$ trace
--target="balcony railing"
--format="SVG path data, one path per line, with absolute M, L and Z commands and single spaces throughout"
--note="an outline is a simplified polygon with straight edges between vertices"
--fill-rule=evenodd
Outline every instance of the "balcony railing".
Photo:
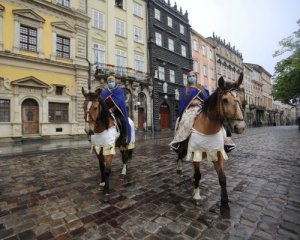
M 96 63 L 93 67 L 93 73 L 96 79 L 100 80 L 99 79 L 108 77 L 109 75 L 113 75 L 118 78 L 123 78 L 135 80 L 144 81 L 148 80 L 151 78 L 151 74 L 133 69 L 134 68 L 125 67 L 121 67 L 109 64 Z

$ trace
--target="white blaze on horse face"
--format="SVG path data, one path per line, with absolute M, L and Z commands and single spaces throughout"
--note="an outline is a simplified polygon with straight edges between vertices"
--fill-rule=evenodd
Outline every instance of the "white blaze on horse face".
M 237 119 L 233 119 L 232 124 L 231 124 L 233 129 L 235 133 L 240 134 L 244 131 L 246 126 L 245 122 L 243 118 L 243 113 L 241 108 L 241 104 L 239 102 L 239 98 L 236 91 L 231 91 L 232 95 L 233 95 L 236 102 L 236 114 L 235 118 Z
M 89 131 L 89 112 L 92 105 L 92 101 L 89 101 L 87 105 L 86 114 L 86 115 L 85 130 L 87 134 Z

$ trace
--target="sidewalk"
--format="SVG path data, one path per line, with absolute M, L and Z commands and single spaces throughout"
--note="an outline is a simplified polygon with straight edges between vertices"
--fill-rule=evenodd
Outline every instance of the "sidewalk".
M 23 141 L 18 143 L 1 143 L 0 148 L 0 156 L 11 155 L 17 155 L 25 153 L 29 153 L 49 151 L 64 149 L 70 149 L 89 148 L 90 146 L 87 135 L 83 135 L 76 139 L 72 138 L 55 139 L 51 139 L 47 140 L 43 139 L 35 140 L 37 139 Z M 153 139 L 157 139 L 168 138 L 173 136 L 173 130 L 165 130 L 165 131 L 150 133 L 152 132 L 136 132 L 136 142 L 139 142 Z

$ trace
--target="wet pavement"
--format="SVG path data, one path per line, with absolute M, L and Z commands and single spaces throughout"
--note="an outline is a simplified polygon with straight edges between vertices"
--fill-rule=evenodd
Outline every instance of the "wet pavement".
M 0 239 L 207 239 L 300 239 L 300 133 L 296 126 L 247 129 L 245 134 L 233 137 L 237 147 L 225 164 L 225 170 L 227 178 L 227 187 L 230 201 L 229 208 L 221 208 L 218 203 L 220 198 L 218 179 L 211 163 L 203 162 L 200 188 L 203 199 L 197 207 L 192 199 L 193 186 L 192 181 L 192 164 L 185 162 L 182 176 L 176 174 L 175 162 L 176 156 L 168 148 L 169 138 L 149 138 L 139 139 L 133 158 L 128 165 L 128 176 L 124 179 L 120 178 L 121 164 L 119 153 L 114 159 L 112 172 L 110 201 L 106 202 L 99 185 L 99 168 L 95 155 L 90 152 L 87 145 L 50 151 L 29 152 L 20 155 L 14 154 L 0 154 Z

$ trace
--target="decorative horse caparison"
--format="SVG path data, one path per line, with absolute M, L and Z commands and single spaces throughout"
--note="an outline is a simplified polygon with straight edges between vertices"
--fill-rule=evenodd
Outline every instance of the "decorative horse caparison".
M 208 157 L 209 151 L 202 150 L 191 152 L 191 148 L 196 149 L 201 149 L 201 143 L 197 143 L 195 140 L 199 134 L 204 141 L 209 141 L 210 137 L 222 131 L 223 124 L 230 127 L 234 133 L 241 134 L 244 130 L 246 125 L 244 121 L 242 107 L 244 96 L 243 92 L 239 87 L 243 80 L 243 73 L 241 73 L 238 79 L 234 83 L 225 82 L 222 76 L 218 81 L 218 87 L 215 91 L 203 104 L 199 114 L 195 120 L 192 132 L 189 138 L 184 142 L 181 145 L 178 152 L 177 167 L 177 173 L 181 173 L 182 169 L 182 161 L 185 156 L 193 158 L 194 176 L 194 191 L 193 200 L 201 200 L 199 185 L 201 177 L 200 168 L 200 164 L 201 160 Z M 216 170 L 221 188 L 221 205 L 228 205 L 228 197 L 226 185 L 226 177 L 224 171 L 224 159 L 223 155 L 224 151 L 217 151 L 217 160 L 213 162 L 215 170 Z M 195 160 L 194 152 L 198 152 L 198 157 L 201 159 Z
M 92 149 L 95 153 L 99 161 L 100 170 L 101 176 L 100 186 L 104 187 L 103 190 L 106 196 L 109 194 L 109 178 L 111 173 L 111 169 L 113 158 L 115 154 L 115 147 L 119 148 L 121 153 L 123 166 L 121 174 L 126 177 L 127 169 L 127 165 L 128 161 L 132 156 L 134 146 L 135 136 L 133 124 L 132 120 L 128 118 L 129 122 L 132 127 L 133 131 L 131 131 L 131 143 L 124 146 L 121 143 L 120 135 L 119 133 L 117 124 L 114 117 L 108 108 L 106 104 L 100 97 L 101 89 L 99 89 L 95 92 L 86 92 L 82 87 L 82 93 L 85 98 L 83 106 L 84 111 L 85 127 L 85 132 L 91 136 L 91 144 L 95 143 L 98 136 L 103 141 L 108 142 L 108 146 L 96 146 L 92 145 Z M 95 141 L 92 139 L 95 138 Z

